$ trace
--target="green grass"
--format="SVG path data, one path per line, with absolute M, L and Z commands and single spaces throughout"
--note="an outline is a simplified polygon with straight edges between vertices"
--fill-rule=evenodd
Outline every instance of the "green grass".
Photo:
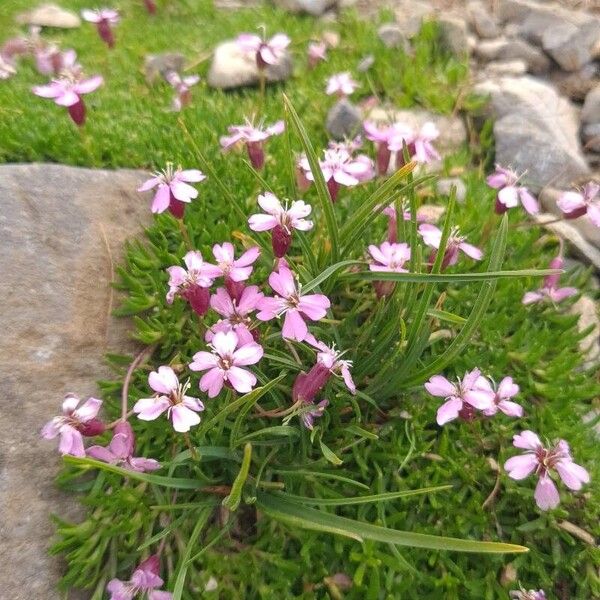
M 291 528 L 265 518 L 253 523 L 252 485 L 246 486 L 241 507 L 224 538 L 219 522 L 211 518 L 194 547 L 185 548 L 197 522 L 206 518 L 206 506 L 168 512 L 151 508 L 174 502 L 171 490 L 101 471 L 95 479 L 80 478 L 80 470 L 69 466 L 59 477 L 64 486 L 81 491 L 89 515 L 82 524 L 59 523 L 55 552 L 65 555 L 68 567 L 63 587 L 89 586 L 99 599 L 108 577 L 127 576 L 140 556 L 139 545 L 168 528 L 166 562 L 169 590 L 176 584 L 181 556 L 193 557 L 185 582 L 183 598 L 338 598 L 326 578 L 343 571 L 355 582 L 344 598 L 501 599 L 518 584 L 502 585 L 501 572 L 511 561 L 519 581 L 527 588 L 544 588 L 551 598 L 587 599 L 600 596 L 599 552 L 559 526 L 564 519 L 598 537 L 600 469 L 597 460 L 597 441 L 582 420 L 599 391 L 596 369 L 584 370 L 575 317 L 553 308 L 521 307 L 521 296 L 540 282 L 530 278 L 499 281 L 489 310 L 470 344 L 446 372 L 450 377 L 477 366 L 497 379 L 511 374 L 519 384 L 526 417 L 518 422 L 502 417 L 484 423 L 435 426 L 436 402 L 417 387 L 387 391 L 376 399 L 383 414 L 364 400 L 354 401 L 337 387 L 330 391 L 331 408 L 316 435 L 344 461 L 338 468 L 330 464 L 296 421 L 265 440 L 253 439 L 253 473 L 264 464 L 264 481 L 283 482 L 291 495 L 335 498 L 451 484 L 452 490 L 375 504 L 339 507 L 336 514 L 403 530 L 483 540 L 500 540 L 529 546 L 530 553 L 516 556 L 485 556 L 426 551 L 351 540 Z M 220 154 L 217 141 L 229 124 L 240 123 L 257 105 L 256 89 L 225 93 L 196 87 L 192 106 L 179 115 L 167 112 L 171 90 L 163 83 L 148 89 L 140 71 L 144 54 L 177 49 L 193 60 L 222 40 L 265 23 L 268 32 L 286 31 L 293 40 L 297 66 L 294 80 L 269 89 L 263 114 L 268 122 L 284 116 L 281 92 L 288 94 L 317 149 L 325 145 L 324 118 L 332 100 L 322 95 L 327 75 L 349 69 L 362 81 L 361 97 L 376 91 L 397 106 L 422 106 L 443 112 L 452 112 L 467 74 L 464 66 L 438 51 L 433 24 L 426 27 L 417 40 L 414 59 L 384 48 L 375 35 L 376 26 L 347 13 L 337 26 L 294 16 L 269 8 L 217 13 L 208 2 L 187 1 L 159 3 L 160 17 L 148 18 L 139 2 L 118 3 L 125 17 L 116 30 L 118 48 L 108 53 L 91 25 L 55 36 L 63 47 L 75 47 L 88 73 L 103 73 L 107 84 L 89 98 L 89 120 L 81 137 L 62 108 L 32 95 L 29 87 L 44 80 L 25 64 L 14 79 L 0 83 L 0 161 L 46 160 L 88 166 L 157 168 L 170 160 L 190 168 L 199 166 L 196 152 L 179 123 L 180 119 L 227 188 L 250 215 L 261 186 L 239 156 Z M 134 335 L 145 344 L 159 342 L 151 364 L 185 364 L 202 344 L 197 325 L 182 302 L 166 307 L 164 268 L 178 262 L 186 251 L 172 217 L 158 216 L 144 241 L 129 244 L 119 283 L 128 296 L 117 312 L 136 316 Z M 561 508 L 543 515 L 534 507 L 532 481 L 513 482 L 502 474 L 492 503 L 482 508 L 498 481 L 491 459 L 500 464 L 512 453 L 510 437 L 521 428 L 531 428 L 544 436 L 569 440 L 576 461 L 590 470 L 593 482 L 580 495 L 563 494 Z M 490 248 L 489 232 L 499 223 L 491 214 L 493 194 L 482 181 L 483 168 L 490 165 L 490 148 L 483 136 L 478 146 L 445 159 L 444 172 L 461 169 L 468 188 L 466 203 L 457 206 L 456 219 L 472 242 Z M 185 214 L 195 247 L 208 254 L 211 243 L 230 239 L 232 229 L 247 234 L 246 223 L 234 216 L 219 187 L 209 180 L 200 186 L 200 198 Z M 511 229 L 504 269 L 544 268 L 556 251 L 556 241 L 534 228 Z M 239 454 L 244 435 L 282 422 L 239 418 L 236 413 L 193 441 L 202 446 L 230 446 Z M 207 486 L 235 480 L 240 463 L 205 456 L 200 464 L 172 470 L 177 477 L 193 477 Z M 338 29 L 343 40 L 328 62 L 309 73 L 303 63 L 306 42 L 322 28 Z M 268 142 L 269 159 L 263 177 L 276 194 L 292 195 L 285 160 L 285 137 Z M 161 422 L 135 423 L 139 455 L 154 456 L 177 439 Z M 109 416 L 117 416 L 123 375 L 132 357 L 111 356 L 117 380 L 101 384 Z M 442 309 L 467 317 L 479 286 L 462 284 L 449 288 Z M 345 194 L 335 208 L 343 222 L 376 186 L 372 184 Z M 30 3 L 9 0 L 0 18 L 0 30 L 11 33 L 13 14 Z M 146 371 L 138 370 L 131 384 L 131 398 L 147 396 Z M 379 439 L 349 429 L 340 409 L 352 407 L 361 427 Z M 361 333 L 351 315 L 339 327 L 341 339 L 354 340 Z M 354 66 L 367 53 L 377 59 L 369 78 L 356 72 Z M 359 256 L 365 243 L 382 238 L 383 222 L 377 221 L 354 251 Z M 177 503 L 202 503 L 207 495 L 181 490 Z M 228 397 L 207 402 L 206 422 L 228 403 Z M 444 338 L 431 342 L 424 359 L 436 356 L 448 345 Z M 260 365 L 265 382 L 279 373 L 279 364 Z M 285 407 L 287 389 L 278 387 L 268 399 Z M 586 273 L 576 272 L 568 275 L 571 284 L 585 286 Z M 202 593 L 210 575 L 218 580 L 218 592 Z M 265 259 L 254 280 L 261 281 L 271 268 Z M 427 202 L 446 203 L 426 186 Z M 303 196 L 316 206 L 315 189 Z M 63 4 L 78 9 L 89 4 L 84 1 Z M 439 323 L 435 327 L 457 331 L 453 324 Z M 305 473 L 289 472 L 305 461 Z M 204 76 L 207 62 L 196 69 Z M 511 225 L 521 219 L 511 213 Z

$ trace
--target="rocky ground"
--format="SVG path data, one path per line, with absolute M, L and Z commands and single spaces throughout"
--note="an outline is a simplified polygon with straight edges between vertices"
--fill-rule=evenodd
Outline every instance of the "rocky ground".
M 57 399 L 69 391 L 92 395 L 98 392 L 93 382 L 110 374 L 102 358 L 106 352 L 132 352 L 133 344 L 128 340 L 129 322 L 110 317 L 110 308 L 116 304 L 110 285 L 115 264 L 120 258 L 125 240 L 139 233 L 150 217 L 148 208 L 135 192 L 142 178 L 136 171 L 104 171 L 38 164 L 0 166 L 0 195 L 3 199 L 0 220 L 0 268 L 4 285 L 3 314 L 0 341 L 0 373 L 4 397 L 0 427 L 2 443 L 0 496 L 0 564 L 13 567 L 0 569 L 0 597 L 16 600 L 59 599 L 56 584 L 61 568 L 58 560 L 48 556 L 47 550 L 55 528 L 48 516 L 56 512 L 67 518 L 76 514 L 76 499 L 60 493 L 53 484 L 60 462 L 53 443 L 40 439 L 39 428 L 57 413 Z

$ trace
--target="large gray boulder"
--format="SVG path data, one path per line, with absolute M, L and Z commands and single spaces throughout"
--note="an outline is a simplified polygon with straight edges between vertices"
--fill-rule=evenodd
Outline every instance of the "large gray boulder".
M 567 99 L 559 95 L 552 86 L 530 77 L 504 77 L 485 81 L 474 87 L 478 93 L 489 94 L 491 114 L 495 117 L 494 132 L 496 143 L 496 159 L 499 164 L 512 167 L 519 171 L 527 171 L 527 183 L 534 189 L 540 189 L 548 185 L 567 187 L 589 175 L 589 169 L 583 156 L 579 140 L 579 124 L 577 110 Z
M 40 5 L 26 12 L 21 13 L 16 16 L 16 20 L 19 24 L 26 25 L 67 29 L 76 28 L 81 25 L 81 19 L 75 12 L 65 9 L 55 4 L 49 3 Z
M 316 16 L 321 16 L 328 10 L 337 6 L 339 0 L 273 0 L 274 5 L 293 13 L 304 13 Z
M 246 86 L 256 86 L 259 82 L 259 72 L 254 56 L 244 52 L 239 48 L 235 40 L 222 42 L 216 47 L 208 75 L 208 83 L 212 88 L 228 89 Z M 291 55 L 286 51 L 277 64 L 268 66 L 265 71 L 267 82 L 276 82 L 286 80 L 292 75 L 293 67 Z
M 63 597 L 55 590 L 61 568 L 60 560 L 47 554 L 54 530 L 49 517 L 53 512 L 76 519 L 79 512 L 74 497 L 61 494 L 53 484 L 61 462 L 56 442 L 40 439 L 39 431 L 46 421 L 59 413 L 63 395 L 71 391 L 85 397 L 98 393 L 95 381 L 110 375 L 102 356 L 108 351 L 126 353 L 135 351 L 128 337 L 129 323 L 111 318 L 108 309 L 116 304 L 110 286 L 114 262 L 119 260 L 125 240 L 139 232 L 150 219 L 148 200 L 140 197 L 135 190 L 144 178 L 143 173 L 132 171 L 99 171 L 56 165 L 0 165 L 0 195 L 2 199 L 0 247 L 0 268 L 4 289 L 0 325 L 0 378 L 2 385 L 0 432 L 2 443 L 0 499 L 0 597 L 15 600 L 57 600 Z
M 546 72 L 550 67 L 551 61 L 540 49 L 526 41 L 521 39 L 509 39 L 504 37 L 491 40 L 486 40 L 479 43 L 475 48 L 474 53 L 481 61 L 506 61 L 521 60 L 525 62 L 530 73 L 539 74 Z

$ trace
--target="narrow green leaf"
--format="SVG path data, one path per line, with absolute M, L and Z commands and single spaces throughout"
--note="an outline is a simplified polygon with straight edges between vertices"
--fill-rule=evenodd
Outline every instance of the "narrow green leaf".
M 241 467 L 234 481 L 230 494 L 224 498 L 222 504 L 225 507 L 232 511 L 236 511 L 239 506 L 244 485 L 248 476 L 252 454 L 252 446 L 250 443 L 246 443 Z
M 439 320 L 461 325 L 466 322 L 466 318 L 460 316 L 446 311 L 435 309 L 430 309 L 426 312 L 428 316 Z
M 238 410 L 247 403 L 254 403 L 278 384 L 287 374 L 281 374 L 281 375 L 267 383 L 266 385 L 256 388 L 247 394 L 228 404 L 218 413 L 213 417 L 205 422 L 201 427 L 201 434 L 209 430 L 231 413 Z
M 492 299 L 496 286 L 496 280 L 490 280 L 483 283 L 467 321 L 444 353 L 433 361 L 427 366 L 403 382 L 407 386 L 420 384 L 433 375 L 440 372 L 457 357 L 468 342 L 480 323 Z M 506 247 L 508 231 L 508 223 L 507 216 L 505 213 L 491 251 L 488 268 L 492 271 L 501 267 Z
M 366 430 L 356 425 L 350 425 L 344 428 L 347 432 L 352 433 L 358 436 L 368 438 L 366 439 L 376 440 L 380 437 L 376 434 Z
M 315 288 L 325 281 L 335 273 L 340 270 L 346 267 L 358 264 L 364 264 L 364 261 L 352 260 L 344 260 L 330 266 L 313 279 L 307 283 L 302 285 L 302 289 L 303 293 L 307 293 Z
M 297 428 L 285 425 L 267 427 L 253 432 L 242 437 L 237 440 L 236 445 L 249 441 L 249 440 L 266 436 L 283 437 L 299 437 L 300 434 Z
M 69 455 L 63 457 L 64 462 L 75 465 L 85 470 L 95 468 L 121 475 L 121 476 L 140 481 L 164 487 L 178 489 L 190 489 L 201 490 L 204 486 L 200 481 L 192 479 L 162 476 L 132 471 L 89 458 L 82 458 Z
M 564 271 L 552 269 L 524 269 L 522 270 L 490 271 L 486 271 L 478 273 L 407 273 L 363 271 L 355 273 L 344 274 L 342 278 L 347 279 L 375 280 L 388 281 L 409 282 L 430 284 L 439 283 L 472 283 L 500 279 L 508 279 L 533 276 L 538 277 L 544 277 L 548 275 L 561 273 Z
M 331 533 L 351 538 L 361 542 L 365 540 L 370 540 L 412 547 L 451 551 L 481 553 L 520 553 L 529 551 L 526 547 L 505 543 L 476 541 L 401 531 L 357 521 L 304 506 L 271 494 L 261 492 L 257 493 L 257 506 L 268 516 L 293 526 L 316 531 Z
M 206 509 L 201 511 L 195 526 L 186 545 L 185 550 L 180 560 L 179 564 L 180 566 L 177 575 L 172 596 L 172 600 L 181 600 L 188 569 L 191 563 L 189 560 L 192 550 L 196 544 L 197 541 L 202 530 L 207 523 L 212 513 L 212 509 Z
M 302 469 L 293 470 L 289 469 L 272 469 L 274 472 L 289 476 L 296 476 L 309 479 L 313 477 L 329 479 L 335 480 L 355 486 L 365 490 L 370 490 L 369 486 L 363 483 L 347 477 L 333 473 Z
M 320 167 L 318 157 L 310 140 L 309 136 L 291 102 L 287 96 L 283 93 L 283 98 L 286 112 L 293 127 L 300 139 L 304 151 L 307 157 L 313 177 L 318 199 L 324 216 L 328 235 L 331 245 L 331 253 L 334 261 L 337 261 L 339 246 L 339 238 L 338 225 L 329 192 Z
M 326 499 L 298 496 L 286 493 L 284 494 L 273 494 L 278 497 L 280 496 L 291 501 L 303 504 L 326 506 L 343 506 L 382 502 L 393 500 L 400 498 L 443 491 L 451 489 L 452 485 L 442 485 L 422 488 L 418 489 L 393 492 L 388 492 L 374 495 Z
M 319 440 L 321 450 L 326 460 L 334 465 L 338 466 L 344 463 L 326 444 Z

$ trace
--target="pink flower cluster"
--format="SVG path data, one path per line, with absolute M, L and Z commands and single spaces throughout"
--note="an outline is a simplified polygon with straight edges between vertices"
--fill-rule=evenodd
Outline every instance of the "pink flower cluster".
M 416 131 L 406 123 L 396 122 L 390 125 L 382 125 L 366 120 L 363 125 L 367 139 L 375 142 L 377 150 L 377 172 L 381 175 L 387 174 L 392 153 L 396 153 L 396 167 L 400 169 L 404 164 L 403 150 L 406 145 L 411 160 L 421 163 L 428 163 L 440 159 L 440 155 L 434 147 L 432 142 L 439 137 L 439 131 L 433 122 L 425 122 L 420 129 Z
M 145 594 L 149 600 L 171 600 L 173 596 L 170 592 L 163 591 L 156 589 L 163 586 L 164 582 L 159 575 L 160 571 L 160 560 L 158 555 L 152 555 L 137 566 L 132 575 L 130 580 L 124 581 L 115 578 L 109 581 L 106 588 L 110 595 L 110 600 L 132 600 L 140 594 Z

